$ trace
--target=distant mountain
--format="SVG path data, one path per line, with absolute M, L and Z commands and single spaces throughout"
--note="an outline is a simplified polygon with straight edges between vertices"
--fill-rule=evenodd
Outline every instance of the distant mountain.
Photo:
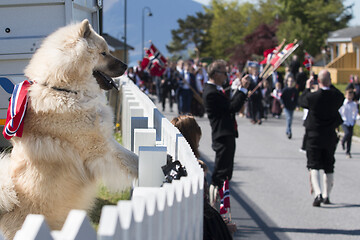
M 149 47 L 149 41 L 150 39 L 165 56 L 170 56 L 166 49 L 166 45 L 171 41 L 171 30 L 178 28 L 177 20 L 180 18 L 185 19 L 187 15 L 193 15 L 199 11 L 204 11 L 201 3 L 190 0 L 171 0 L 155 0 L 151 1 L 147 0 L 127 0 L 127 43 L 135 48 L 134 50 L 129 52 L 130 56 L 128 62 L 130 66 L 135 65 L 137 61 L 141 59 L 142 53 L 141 47 L 142 35 L 142 22 L 143 10 L 144 12 L 144 28 L 145 32 L 144 37 L 144 46 Z M 103 25 L 103 32 L 108 34 L 124 42 L 124 0 L 108 0 L 104 2 Z M 148 16 L 148 9 L 143 9 L 148 6 L 152 13 L 152 17 Z

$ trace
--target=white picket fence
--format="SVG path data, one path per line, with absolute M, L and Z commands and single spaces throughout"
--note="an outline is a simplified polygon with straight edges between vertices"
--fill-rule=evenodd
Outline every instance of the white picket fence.
M 22 227 L 15 236 L 14 240 L 46 240 L 51 239 L 60 240 L 86 240 L 99 239 L 103 240 L 128 239 L 140 240 L 197 239 L 202 239 L 203 233 L 203 194 L 204 174 L 189 146 L 185 139 L 173 125 L 162 115 L 151 100 L 144 94 L 126 77 L 121 77 L 119 81 L 121 86 L 122 112 L 122 126 L 123 146 L 139 154 L 139 186 L 134 188 L 132 199 L 127 201 L 119 201 L 117 205 L 103 207 L 97 233 L 93 228 L 90 223 L 85 211 L 81 210 L 71 210 L 61 231 L 51 231 L 42 215 L 28 215 Z M 179 160 L 186 168 L 188 176 L 164 185 L 160 187 L 164 178 L 161 168 L 166 162 L 167 153 L 171 155 L 174 160 Z

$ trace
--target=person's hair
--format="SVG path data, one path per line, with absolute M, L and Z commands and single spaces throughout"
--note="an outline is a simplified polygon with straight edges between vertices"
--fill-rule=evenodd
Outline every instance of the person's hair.
M 209 65 L 208 68 L 208 74 L 210 78 L 214 78 L 213 77 L 216 71 L 220 70 L 221 68 L 221 66 L 226 66 L 226 61 L 221 59 L 217 60 L 216 60 Z
M 171 123 L 177 128 L 178 128 L 181 134 L 182 134 L 189 144 L 196 157 L 199 158 L 200 156 L 198 149 L 198 145 L 197 140 L 198 142 L 197 136 L 201 137 L 202 134 L 200 126 L 197 123 L 194 117 L 190 115 L 182 115 L 172 119 Z

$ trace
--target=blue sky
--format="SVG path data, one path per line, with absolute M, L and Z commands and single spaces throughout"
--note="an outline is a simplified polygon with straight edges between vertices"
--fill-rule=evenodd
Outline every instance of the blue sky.
M 193 15 L 199 11 L 204 11 L 202 4 L 206 4 L 211 0 L 127 0 L 127 43 L 136 49 L 129 52 L 130 56 L 128 63 L 131 66 L 135 65 L 138 60 L 141 60 L 142 52 L 141 46 L 142 34 L 142 12 L 145 7 L 149 7 L 153 15 L 150 17 L 146 15 L 147 11 L 145 11 L 145 32 L 144 37 L 145 41 L 144 46 L 149 47 L 149 40 L 151 40 L 155 45 L 165 56 L 169 55 L 165 45 L 171 41 L 171 30 L 178 28 L 177 20 L 180 18 L 185 19 L 187 15 Z M 116 38 L 121 39 L 124 35 L 124 0 L 104 0 L 104 14 L 103 23 L 104 32 L 109 34 Z M 360 15 L 355 13 L 360 13 L 360 0 L 346 0 L 344 5 L 348 5 L 355 3 L 353 10 L 354 18 L 350 23 L 351 26 L 360 25 Z
M 129 52 L 130 56 L 128 62 L 130 66 L 134 65 L 137 61 L 141 59 L 142 53 L 141 49 L 142 29 L 142 12 L 144 7 L 149 7 L 153 15 L 150 17 L 146 16 L 147 10 L 145 13 L 145 23 L 144 46 L 149 48 L 149 40 L 151 40 L 155 45 L 165 56 L 169 56 L 165 45 L 171 41 L 171 30 L 178 28 L 177 20 L 180 18 L 185 19 L 187 15 L 193 15 L 199 11 L 203 11 L 203 7 L 200 3 L 190 0 L 127 0 L 127 43 L 136 49 Z M 119 39 L 121 39 L 124 35 L 124 0 L 105 0 L 104 3 L 103 31 Z

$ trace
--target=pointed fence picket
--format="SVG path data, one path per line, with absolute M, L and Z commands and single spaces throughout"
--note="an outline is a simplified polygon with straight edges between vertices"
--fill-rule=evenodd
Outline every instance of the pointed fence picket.
M 126 148 L 131 149 L 139 155 L 139 168 L 146 168 L 146 171 L 139 171 L 139 186 L 134 188 L 131 200 L 119 201 L 117 206 L 103 206 L 97 233 L 93 228 L 90 223 L 85 211 L 81 210 L 71 210 L 61 230 L 57 231 L 51 231 L 45 220 L 44 216 L 31 214 L 27 216 L 22 228 L 16 233 L 15 240 L 64 240 L 86 240 L 97 239 L 102 240 L 131 239 L 138 240 L 142 239 L 157 240 L 177 239 L 181 240 L 202 239 L 203 219 L 203 196 L 204 174 L 188 144 L 185 139 L 180 133 L 160 112 L 150 98 L 140 91 L 138 87 L 124 75 L 119 81 L 122 100 L 121 112 L 123 144 Z M 162 185 L 161 181 L 164 177 L 160 168 L 166 161 L 166 154 L 170 154 L 174 160 L 179 160 L 188 172 L 188 176 Z M 157 156 L 155 159 L 148 156 Z M 146 183 L 141 186 L 142 180 Z

